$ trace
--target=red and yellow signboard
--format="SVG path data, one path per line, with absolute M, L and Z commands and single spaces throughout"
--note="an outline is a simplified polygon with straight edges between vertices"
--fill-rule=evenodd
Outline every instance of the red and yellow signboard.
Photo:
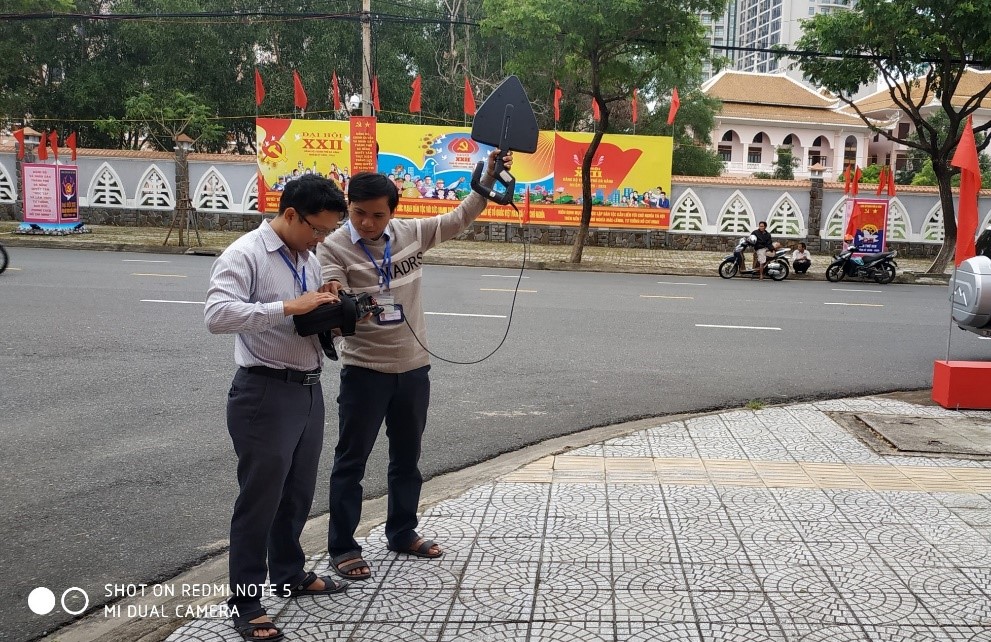
M 351 122 L 274 119 L 257 119 L 260 209 L 265 212 L 277 211 L 279 196 L 286 182 L 311 172 L 330 177 L 344 187 L 352 174 L 373 169 L 394 179 L 401 195 L 398 216 L 426 216 L 445 213 L 469 193 L 470 176 L 477 163 L 485 160 L 492 148 L 472 140 L 468 128 L 376 123 L 374 118 L 351 118 Z M 592 226 L 640 229 L 667 229 L 670 210 L 656 206 L 661 192 L 670 193 L 672 139 L 668 137 L 611 135 L 604 136 L 592 158 L 590 178 L 593 202 Z M 582 191 L 582 163 L 593 134 L 562 132 L 540 132 L 537 149 L 534 154 L 516 154 L 512 172 L 516 179 L 516 205 L 522 208 L 522 194 L 528 186 L 531 192 L 530 221 L 536 225 L 577 226 L 580 222 Z M 519 222 L 520 216 L 511 207 L 490 205 L 479 220 L 493 222 Z
M 886 243 L 886 228 L 889 203 L 884 199 L 867 199 L 851 198 L 846 201 L 844 215 L 845 221 L 844 230 L 844 236 L 863 253 L 879 253 L 885 251 Z

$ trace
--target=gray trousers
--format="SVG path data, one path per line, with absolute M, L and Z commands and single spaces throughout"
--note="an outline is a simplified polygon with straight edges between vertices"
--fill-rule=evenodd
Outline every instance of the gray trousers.
M 262 587 L 268 574 L 272 584 L 281 589 L 285 584 L 294 585 L 303 580 L 305 559 L 299 540 L 311 508 L 324 432 L 324 404 L 321 385 L 304 386 L 250 373 L 241 368 L 235 376 L 228 396 L 227 411 L 228 428 L 238 460 L 237 472 L 239 491 L 231 520 L 229 565 L 231 596 L 228 601 L 242 615 L 259 610 Z

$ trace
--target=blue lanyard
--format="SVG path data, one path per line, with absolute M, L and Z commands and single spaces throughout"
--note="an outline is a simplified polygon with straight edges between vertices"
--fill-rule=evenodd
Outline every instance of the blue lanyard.
M 304 265 L 302 269 L 302 277 L 295 267 L 295 266 L 287 255 L 280 248 L 279 251 L 280 256 L 292 272 L 295 283 L 299 284 L 301 289 L 301 293 L 307 293 L 306 278 L 306 266 Z
M 358 243 L 371 261 L 379 275 L 378 282 L 380 290 L 389 291 L 391 279 L 391 267 L 392 263 L 391 254 L 391 244 L 390 240 L 387 236 L 381 267 L 376 261 L 365 245 L 363 239 L 359 239 Z

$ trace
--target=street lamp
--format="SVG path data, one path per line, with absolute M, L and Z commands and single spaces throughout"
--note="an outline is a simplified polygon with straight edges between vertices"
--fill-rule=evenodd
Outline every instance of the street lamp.
M 195 141 L 184 133 L 180 133 L 175 139 L 174 151 L 175 155 L 175 178 L 177 189 L 177 198 L 176 207 L 169 230 L 163 245 L 167 244 L 173 229 L 177 227 L 178 233 L 178 246 L 184 246 L 184 228 L 188 237 L 190 223 L 192 223 L 196 233 L 197 245 L 202 245 L 199 233 L 199 228 L 195 210 L 192 206 L 189 191 L 189 178 L 188 155 L 193 148 Z

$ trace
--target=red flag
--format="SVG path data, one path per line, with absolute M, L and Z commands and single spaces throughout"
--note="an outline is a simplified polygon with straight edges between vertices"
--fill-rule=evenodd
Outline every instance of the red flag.
M 631 103 L 632 111 L 632 123 L 635 124 L 638 122 L 638 89 L 634 88 L 633 92 L 632 105 Z
M 878 179 L 878 184 L 876 190 L 876 195 L 880 196 L 883 188 L 885 188 L 887 184 L 887 176 L 888 166 L 882 166 Z
M 464 113 L 467 115 L 474 116 L 476 112 L 476 104 L 469 78 L 466 74 L 465 76 L 464 91 Z
M 842 175 L 844 179 L 844 195 L 849 194 L 851 186 L 852 175 L 851 166 L 847 165 L 844 170 Z
M 47 132 L 43 132 L 40 137 L 40 142 L 38 147 L 37 154 L 38 160 L 48 160 L 47 146 L 48 140 Z
M 58 158 L 58 135 L 57 130 L 52 130 L 49 135 L 49 142 L 56 162 L 57 164 Z
M 560 103 L 563 93 L 558 83 L 555 81 L 554 100 L 554 119 L 555 123 L 559 122 L 560 118 Z
M 411 85 L 413 91 L 409 105 L 409 113 L 417 113 L 421 112 L 421 85 L 422 83 L 421 76 L 418 74 Z
M 298 73 L 295 69 L 293 72 L 294 90 L 294 102 L 296 109 L 305 110 L 308 102 L 307 96 Z
M 981 188 L 981 177 L 977 149 L 973 129 L 972 116 L 969 116 L 953 157 L 950 164 L 961 169 L 961 177 L 957 218 L 957 235 L 955 251 L 955 265 L 959 266 L 963 261 L 976 255 L 975 240 L 978 224 L 978 193 Z
M 530 189 L 529 185 L 527 185 L 524 192 L 524 208 L 522 216 L 522 224 L 528 224 L 530 220 L 530 206 L 531 202 Z
M 373 105 L 375 112 L 379 112 L 381 110 L 379 98 L 379 92 L 377 75 L 373 77 L 372 86 L 372 99 Z
M 855 166 L 855 170 L 853 176 L 851 188 L 851 192 L 854 196 L 858 195 L 859 191 L 859 183 L 862 176 L 862 172 L 859 166 Z
M 336 70 L 332 74 L 332 82 L 331 80 L 333 99 L 333 108 L 335 112 L 341 110 L 341 106 L 340 93 L 339 88 L 338 79 L 336 75 Z
M 592 101 L 592 106 L 593 119 L 596 121 L 601 121 L 601 114 L 600 109 L 597 102 L 593 96 Z
M 896 186 L 894 176 L 893 168 L 889 166 L 887 176 L 887 193 L 890 198 L 896 195 Z
M 24 133 L 22 128 L 13 132 L 13 136 L 18 143 L 17 154 L 17 159 L 24 159 Z
M 77 143 L 76 132 L 72 132 L 66 139 L 65 142 L 71 151 L 71 160 L 75 161 L 77 158 Z
M 265 88 L 259 71 L 256 67 L 254 71 L 255 75 L 255 85 L 256 103 L 256 107 L 261 105 L 265 97 Z
M 673 125 L 675 118 L 677 112 L 680 107 L 680 101 L 678 93 L 677 87 L 673 88 L 671 103 L 668 116 L 667 123 L 669 125 Z

